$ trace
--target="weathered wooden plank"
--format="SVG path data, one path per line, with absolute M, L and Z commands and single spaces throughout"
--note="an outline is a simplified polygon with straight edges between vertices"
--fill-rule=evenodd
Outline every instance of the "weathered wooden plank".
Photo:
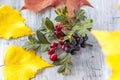
M 99 45 L 95 39 L 92 35 L 89 35 L 90 38 L 89 41 L 91 43 L 95 46 L 91 47 L 87 47 L 86 49 L 81 49 L 81 51 L 77 53 L 79 54 L 73 56 L 72 58 L 73 62 L 72 71 L 72 75 L 68 76 L 63 76 L 60 74 L 56 73 L 57 67 L 51 68 L 45 70 L 41 73 L 37 74 L 37 76 L 33 79 L 31 80 L 106 80 L 107 76 L 107 69 L 105 64 L 104 63 L 104 57 L 102 54 L 101 49 Z M 87 12 L 86 15 L 94 20 L 94 24 L 93 29 L 103 30 L 107 30 L 112 31 L 110 30 L 120 29 L 120 10 L 116 9 L 115 6 L 120 0 L 89 0 L 94 7 L 95 8 L 83 7 L 86 11 Z M 52 19 L 53 21 L 55 16 L 54 9 L 48 9 L 44 11 L 43 11 L 40 13 L 35 13 L 28 10 L 22 11 L 21 10 L 21 14 L 25 19 L 26 24 L 34 31 L 36 31 L 40 26 L 42 17 L 48 17 Z M 0 65 L 3 64 L 3 54 L 6 47 L 13 44 L 21 46 L 23 45 L 23 43 L 28 39 L 25 37 L 14 40 L 6 41 L 7 40 L 0 39 Z M 15 9 L 19 10 L 24 3 L 23 0 L 0 0 L 0 5 L 6 4 L 9 5 L 13 6 Z M 0 70 L 0 80 L 3 80 L 2 69 L 1 67 Z

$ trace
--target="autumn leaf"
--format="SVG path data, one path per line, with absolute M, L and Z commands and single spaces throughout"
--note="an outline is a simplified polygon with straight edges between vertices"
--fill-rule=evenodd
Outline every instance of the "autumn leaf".
M 107 31 L 92 31 L 92 34 L 95 36 L 102 48 L 102 50 L 106 56 L 106 60 L 105 61 L 112 70 L 112 74 L 109 80 L 120 80 L 120 65 L 118 61 L 120 60 L 120 31 L 109 32 Z
M 120 10 L 120 3 L 118 4 L 116 4 L 116 8 L 119 8 Z
M 29 9 L 35 12 L 37 12 L 47 8 L 51 6 L 53 6 L 53 5 L 56 0 L 24 0 L 25 4 L 22 8 L 23 9 Z
M 73 17 L 74 16 L 74 12 L 73 14 L 74 10 L 78 10 L 81 6 L 86 5 L 92 7 L 92 5 L 86 0 L 24 0 L 25 4 L 26 5 L 21 8 L 24 9 L 29 9 L 35 12 L 38 12 L 43 10 L 49 7 L 61 8 L 61 7 L 63 4 L 67 6 L 69 15 L 69 17 Z
M 28 51 L 21 47 L 15 46 L 11 46 L 7 48 L 5 52 L 4 63 L 4 76 L 5 80 L 29 80 L 29 79 L 34 77 L 38 70 L 42 70 L 44 68 L 52 66 L 52 65 L 42 59 L 40 58 L 42 57 L 37 56 L 34 51 Z
M 7 40 L 11 38 L 16 38 L 31 34 L 34 33 L 25 25 L 24 20 L 20 15 L 19 11 L 15 10 L 11 7 L 6 5 L 4 5 L 0 7 L 0 37 L 6 39 Z

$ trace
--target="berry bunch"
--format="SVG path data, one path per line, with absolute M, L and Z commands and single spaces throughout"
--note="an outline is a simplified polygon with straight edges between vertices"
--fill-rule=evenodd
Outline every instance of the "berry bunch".
M 79 37 L 75 32 L 72 36 L 72 38 L 73 38 L 71 42 L 68 40 L 64 41 L 65 46 L 66 46 L 65 50 L 67 53 L 71 53 L 72 55 L 76 53 L 76 51 L 79 51 L 81 47 L 84 48 L 87 46 L 86 40 L 87 41 L 88 40 L 88 36 L 87 35 L 84 37 Z
M 58 43 L 54 42 L 50 44 L 50 49 L 48 51 L 49 56 L 50 54 L 50 59 L 51 61 L 55 61 L 57 58 L 57 54 L 55 53 L 55 49 L 58 45 Z
M 57 37 L 61 35 L 61 33 L 62 25 L 60 24 L 56 25 L 54 28 L 55 32 L 54 33 L 56 37 L 57 35 Z
M 85 37 L 79 37 L 77 33 L 75 33 L 71 36 L 72 40 L 73 41 L 67 40 L 64 41 L 64 37 L 61 37 L 62 31 L 61 33 L 62 28 L 63 30 L 67 30 L 67 28 L 63 27 L 63 26 L 59 24 L 54 27 L 55 33 L 54 35 L 61 38 L 58 39 L 58 41 L 61 47 L 61 49 L 67 53 L 71 53 L 73 55 L 77 52 L 75 51 L 79 51 L 81 47 L 84 48 L 87 46 L 87 45 L 86 41 L 88 40 L 88 36 L 86 34 Z M 48 51 L 49 56 L 50 54 L 50 59 L 51 61 L 55 61 L 56 60 L 58 56 L 55 52 L 56 47 L 57 49 L 58 43 L 54 42 L 50 44 L 50 49 Z
M 41 52 L 45 52 L 48 51 L 48 53 L 50 56 L 50 60 L 54 62 L 52 63 L 57 66 L 57 65 L 61 65 L 58 70 L 59 73 L 68 74 L 71 72 L 70 67 L 68 66 L 72 65 L 71 57 L 71 53 L 72 55 L 74 54 L 82 48 L 85 48 L 87 45 L 92 46 L 91 44 L 87 44 L 86 42 L 88 39 L 88 35 L 87 37 L 88 32 L 90 32 L 92 28 L 92 19 L 87 18 L 85 15 L 85 11 L 83 9 L 77 10 L 74 11 L 74 17 L 72 18 L 71 19 L 68 15 L 67 7 L 65 6 L 64 6 L 60 9 L 55 10 L 55 11 L 57 15 L 55 19 L 55 21 L 58 23 L 55 27 L 54 24 L 47 16 L 45 19 L 42 19 L 42 26 L 36 32 L 36 36 L 32 36 L 32 35 L 28 37 L 28 41 L 25 43 L 24 48 L 28 50 L 36 50 L 40 49 Z M 61 55 L 61 51 L 64 53 L 65 54 Z M 58 50 L 62 50 L 59 52 Z M 60 54 L 61 56 L 59 56 Z M 53 43 L 50 43 L 51 42 Z
M 53 41 L 50 45 L 50 49 L 48 51 L 49 56 L 50 54 L 50 59 L 51 61 L 55 61 L 56 60 L 58 56 L 55 52 L 56 47 L 57 49 L 58 43 L 54 42 Z M 62 36 L 59 40 L 59 44 L 61 45 L 61 49 L 64 50 L 65 50 L 65 45 L 63 41 L 64 39 Z

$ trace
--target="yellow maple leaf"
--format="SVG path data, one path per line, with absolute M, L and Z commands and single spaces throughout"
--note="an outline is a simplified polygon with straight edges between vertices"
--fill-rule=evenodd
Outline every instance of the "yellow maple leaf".
M 112 75 L 111 75 L 109 80 L 120 80 L 120 63 L 119 65 L 120 57 L 120 31 L 109 32 L 107 31 L 92 31 L 92 33 L 96 38 L 100 44 L 102 49 L 102 50 L 106 56 L 106 60 L 105 61 L 112 70 Z
M 27 35 L 34 33 L 25 25 L 24 20 L 20 15 L 19 11 L 15 10 L 11 7 L 6 5 L 4 5 L 0 7 L 0 37 L 8 40 L 8 39 L 12 38 L 16 38 Z
M 120 8 L 120 4 L 116 4 L 116 8 Z
M 53 66 L 52 65 L 45 61 L 40 58 L 42 57 L 37 56 L 34 51 L 28 51 L 21 47 L 15 46 L 11 46 L 7 48 L 5 52 L 4 65 L 4 76 L 5 80 L 29 80 L 29 79 L 34 77 L 34 76 L 37 72 L 37 71 L 47 67 Z

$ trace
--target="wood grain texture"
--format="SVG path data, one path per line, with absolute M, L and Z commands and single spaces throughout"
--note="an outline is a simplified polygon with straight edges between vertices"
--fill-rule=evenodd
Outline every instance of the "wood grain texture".
M 31 80 L 107 80 L 108 72 L 109 74 L 108 69 L 104 63 L 104 57 L 101 51 L 101 49 L 98 43 L 94 37 L 90 34 L 89 37 L 89 42 L 93 44 L 95 46 L 91 47 L 87 47 L 86 49 L 81 49 L 81 51 L 76 55 L 72 56 L 73 66 L 71 67 L 72 69 L 72 74 L 69 76 L 64 76 L 60 74 L 57 73 L 57 68 L 59 67 L 49 68 L 47 69 L 42 72 L 37 74 L 37 76 L 33 79 Z M 89 0 L 94 7 L 95 8 L 83 7 L 86 11 L 86 15 L 94 20 L 94 24 L 93 29 L 102 30 L 108 30 L 110 31 L 118 29 L 120 30 L 120 10 L 115 7 L 116 4 L 120 2 L 120 0 Z M 40 26 L 42 17 L 48 17 L 52 20 L 54 20 L 55 16 L 54 9 L 52 9 L 50 8 L 46 10 L 41 12 L 42 13 L 35 13 L 28 10 L 21 11 L 21 14 L 25 19 L 26 24 L 34 31 L 36 31 Z M 14 39 L 7 41 L 3 39 L 0 39 L 0 65 L 4 64 L 3 63 L 4 50 L 9 46 L 14 44 L 15 45 L 22 46 L 23 44 L 27 39 L 27 37 L 21 37 L 23 38 L 15 39 L 14 41 Z M 24 4 L 23 0 L 0 0 L 0 5 L 10 5 L 14 8 L 18 10 L 20 10 L 21 6 L 25 5 Z M 2 67 L 0 69 L 0 80 L 3 80 L 3 76 Z M 47 60 L 48 56 L 47 58 L 44 58 Z M 45 55 L 46 54 L 42 55 L 45 56 Z

